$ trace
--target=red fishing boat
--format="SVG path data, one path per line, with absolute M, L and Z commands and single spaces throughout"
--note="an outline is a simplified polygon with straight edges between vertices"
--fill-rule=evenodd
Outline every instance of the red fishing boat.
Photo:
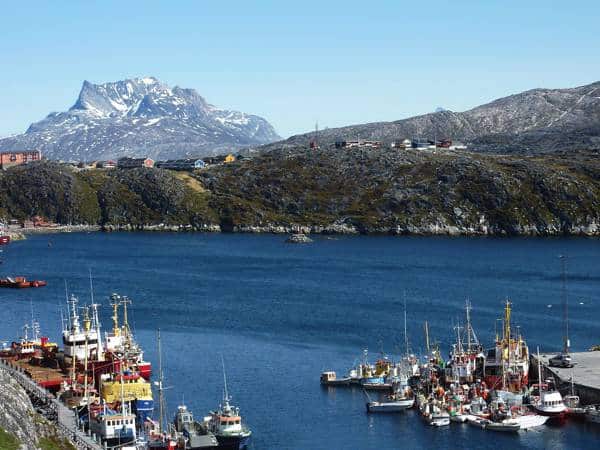
M 33 287 L 35 288 L 45 286 L 47 285 L 46 281 L 42 280 L 34 280 L 30 281 L 23 277 L 13 277 L 15 278 L 8 277 L 4 279 L 0 279 L 0 287 L 13 288 L 28 288 Z
M 10 236 L 6 235 L 1 235 L 0 238 L 0 245 L 6 245 L 10 243 Z
M 511 304 L 509 300 L 506 300 L 504 317 L 503 322 L 503 334 L 501 339 L 496 335 L 496 340 L 495 347 L 488 350 L 483 361 L 484 367 L 484 380 L 487 386 L 492 389 L 500 389 L 507 390 L 514 393 L 519 393 L 528 384 L 529 364 L 529 350 L 527 345 L 520 333 L 514 334 L 511 328 Z

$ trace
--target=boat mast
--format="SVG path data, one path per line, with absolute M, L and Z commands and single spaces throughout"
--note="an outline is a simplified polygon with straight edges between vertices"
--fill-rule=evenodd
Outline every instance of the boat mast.
M 566 275 L 566 255 L 560 255 L 559 257 L 561 261 L 562 283 L 562 292 L 563 318 L 563 353 L 569 353 L 570 347 L 569 333 L 568 318 L 568 300 L 567 296 Z
M 221 355 L 222 365 L 223 370 L 224 386 L 224 401 L 227 406 L 230 399 L 229 398 L 227 384 L 227 382 L 225 368 L 223 355 Z
M 159 369 L 159 380 L 158 384 L 159 396 L 159 433 L 162 433 L 164 428 L 164 403 L 163 384 L 163 380 L 162 357 L 161 344 L 160 329 L 158 329 L 157 332 L 158 349 Z
M 84 398 L 86 402 L 86 406 L 88 407 L 88 415 L 89 413 L 88 385 L 88 337 L 90 329 L 90 324 L 91 324 L 89 316 L 88 308 L 85 308 L 84 313 L 84 347 L 85 351 L 84 360 Z
M 119 301 L 120 297 L 118 294 L 114 293 L 111 296 L 111 300 L 110 305 L 112 306 L 113 310 L 112 320 L 113 322 L 113 332 L 114 336 L 120 336 L 119 320 L 118 313 Z
M 425 331 L 426 345 L 426 349 L 428 357 L 429 357 L 430 349 L 429 334 L 429 330 L 428 323 L 426 320 L 424 326 Z

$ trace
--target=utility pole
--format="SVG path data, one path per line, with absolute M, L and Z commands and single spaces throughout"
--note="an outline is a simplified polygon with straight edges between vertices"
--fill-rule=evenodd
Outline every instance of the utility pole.
M 566 280 L 566 261 L 567 257 L 564 255 L 560 255 L 559 257 L 561 261 L 562 283 L 561 295 L 562 299 L 563 313 L 563 353 L 569 353 L 570 347 L 569 333 L 568 318 L 568 302 Z

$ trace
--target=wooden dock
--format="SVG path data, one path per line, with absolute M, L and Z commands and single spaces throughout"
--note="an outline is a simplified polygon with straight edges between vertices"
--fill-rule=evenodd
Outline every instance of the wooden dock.
M 562 394 L 571 392 L 571 376 L 573 379 L 573 386 L 575 394 L 579 396 L 582 404 L 586 405 L 591 404 L 600 404 L 600 351 L 587 352 L 582 352 L 570 353 L 575 367 L 571 368 L 549 367 L 549 359 L 558 353 L 548 353 L 540 354 L 540 359 L 543 367 L 542 370 L 544 378 L 554 378 Z M 535 354 L 532 359 L 532 373 L 537 377 L 537 360 Z

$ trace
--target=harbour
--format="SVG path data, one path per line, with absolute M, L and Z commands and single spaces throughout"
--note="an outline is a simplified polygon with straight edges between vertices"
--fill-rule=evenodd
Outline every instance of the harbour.
M 485 431 L 466 424 L 464 428 L 432 428 L 419 419 L 415 408 L 393 415 L 367 414 L 361 388 L 319 388 L 317 375 L 328 368 L 342 369 L 361 358 L 362 348 L 369 348 L 369 359 L 376 360 L 382 347 L 397 360 L 404 354 L 403 291 L 407 291 L 409 345 L 417 351 L 425 348 L 422 319 L 427 318 L 432 342 L 438 341 L 445 357 L 456 337 L 451 324 L 464 316 L 465 290 L 471 300 L 473 325 L 481 342 L 494 341 L 494 324 L 507 294 L 512 294 L 515 325 L 519 325 L 533 353 L 538 342 L 555 342 L 547 355 L 553 355 L 561 349 L 560 312 L 560 273 L 554 260 L 546 266 L 544 260 L 567 249 L 582 260 L 579 267 L 574 256 L 573 270 L 579 281 L 569 282 L 572 305 L 572 340 L 574 350 L 585 350 L 594 344 L 595 323 L 587 318 L 598 312 L 593 301 L 597 282 L 588 259 L 596 257 L 589 240 L 504 241 L 503 259 L 476 270 L 483 249 L 494 256 L 496 240 L 411 239 L 345 238 L 335 241 L 317 239 L 307 247 L 286 246 L 281 236 L 133 235 L 74 234 L 55 237 L 50 249 L 45 238 L 36 237 L 12 247 L 6 265 L 21 257 L 23 274 L 40 273 L 49 281 L 45 290 L 5 291 L 10 297 L 9 319 L 3 324 L 2 337 L 19 335 L 22 320 L 31 316 L 31 303 L 44 331 L 60 322 L 57 304 L 64 301 L 64 276 L 69 279 L 70 289 L 84 296 L 88 290 L 87 258 L 93 258 L 94 288 L 97 298 L 104 297 L 100 314 L 105 329 L 110 327 L 110 310 L 104 294 L 123 290 L 123 273 L 127 273 L 128 294 L 134 302 L 129 315 L 137 340 L 145 351 L 145 358 L 157 365 L 156 324 L 161 324 L 166 384 L 176 386 L 165 393 L 171 417 L 183 399 L 196 416 L 215 407 L 221 397 L 222 373 L 220 355 L 235 355 L 235 363 L 228 367 L 231 394 L 254 431 L 252 448 L 336 448 L 355 442 L 361 448 L 393 448 L 398 439 L 411 439 L 417 448 L 433 445 L 448 449 L 448 432 L 456 436 L 452 442 L 477 442 L 483 448 L 492 447 Z M 493 440 L 539 448 L 549 441 L 557 445 L 567 442 L 584 447 L 599 437 L 594 427 L 569 422 L 562 428 L 545 427 L 544 432 L 513 436 L 501 433 Z M 276 397 L 288 413 L 302 418 L 273 425 L 265 395 Z M 517 264 L 524 245 L 535 257 L 528 268 Z M 553 326 L 537 326 L 541 307 L 543 320 Z M 252 321 L 240 318 L 239 310 L 251 315 Z M 185 357 L 173 357 L 185 346 Z M 264 285 L 257 272 L 268 274 Z M 361 263 L 353 256 L 360 252 Z M 161 284 L 151 282 L 159 276 Z

